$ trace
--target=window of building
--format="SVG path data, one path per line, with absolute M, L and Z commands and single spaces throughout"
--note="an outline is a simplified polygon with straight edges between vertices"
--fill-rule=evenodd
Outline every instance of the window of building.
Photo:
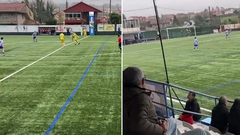
M 82 18 L 82 14 L 80 13 L 66 13 L 65 16 L 67 20 L 80 20 Z
M 1 14 L 1 19 L 4 19 L 2 20 L 7 19 L 8 19 L 8 15 L 7 14 L 3 14 L 2 16 Z

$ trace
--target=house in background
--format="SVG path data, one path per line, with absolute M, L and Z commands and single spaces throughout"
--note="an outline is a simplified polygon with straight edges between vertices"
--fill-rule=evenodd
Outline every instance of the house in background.
M 1 3 L 0 6 L 0 26 L 1 24 L 10 25 L 32 25 L 37 24 L 39 23 L 34 20 L 34 15 L 30 8 L 24 3 Z
M 195 17 L 195 13 L 193 12 L 189 12 L 188 15 L 190 19 L 194 19 Z
M 225 11 L 225 14 L 233 14 L 235 10 L 233 9 L 229 9 Z
M 65 12 L 61 10 L 57 9 L 56 9 L 53 11 L 54 17 L 57 21 L 57 25 L 65 25 Z
M 89 24 L 89 12 L 94 12 L 95 20 L 96 24 L 98 22 L 97 17 L 98 19 L 98 13 L 101 12 L 100 10 L 89 5 L 83 2 L 81 2 L 71 7 L 66 9 L 65 11 L 64 9 L 65 15 L 65 25 L 83 24 Z

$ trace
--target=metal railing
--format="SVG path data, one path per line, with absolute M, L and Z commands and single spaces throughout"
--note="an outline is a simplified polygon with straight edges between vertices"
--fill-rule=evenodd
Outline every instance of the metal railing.
M 168 109 L 173 110 L 179 112 L 185 112 L 190 114 L 199 115 L 207 117 L 212 117 L 208 114 L 198 113 L 184 110 L 184 108 L 180 109 L 176 108 L 172 106 L 169 106 L 167 100 L 174 100 L 176 104 L 177 103 L 180 103 L 182 106 L 183 107 L 182 103 L 186 103 L 187 101 L 178 97 L 178 93 L 177 95 L 173 89 L 177 89 L 181 91 L 181 93 L 184 92 L 188 92 L 194 93 L 199 96 L 201 96 L 206 100 L 205 98 L 208 98 L 214 100 L 214 102 L 212 103 L 215 107 L 218 103 L 218 101 L 219 97 L 209 95 L 199 92 L 195 91 L 185 88 L 176 85 L 164 83 L 163 82 L 159 82 L 151 80 L 147 80 L 146 83 L 147 84 L 152 85 L 156 85 L 154 86 L 159 87 L 159 85 L 162 85 L 163 89 L 163 91 L 161 92 L 154 90 L 150 89 L 146 89 L 154 93 L 159 94 L 164 96 L 165 98 L 165 103 L 161 103 L 161 101 L 153 101 L 154 104 L 166 107 L 167 111 L 167 114 L 165 115 L 169 116 L 169 112 Z M 172 94 L 172 95 L 171 99 L 169 95 L 167 95 L 166 87 L 170 87 L 172 91 L 174 91 L 174 94 Z M 209 113 L 211 113 L 212 108 L 209 110 L 205 108 L 202 108 L 200 109 Z M 229 103 L 233 103 L 233 101 L 228 100 Z M 174 95 L 175 93 L 175 96 L 174 98 Z M 200 105 L 201 107 L 201 104 Z

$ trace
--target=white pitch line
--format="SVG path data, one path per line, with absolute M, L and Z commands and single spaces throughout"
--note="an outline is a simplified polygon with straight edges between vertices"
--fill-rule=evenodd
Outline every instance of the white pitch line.
M 60 48 L 56 50 L 41 58 L 37 60 L 22 68 L 15 72 L 0 80 L 0 82 L 2 82 L 7 79 L 20 72 L 25 69 L 38 62 L 49 56 L 62 49 L 63 48 L 65 47 L 60 47 Z M 70 43 L 65 46 L 68 46 L 74 43 L 74 42 Z M 83 37 L 85 38 L 79 39 L 82 40 L 86 38 L 88 37 Z
M 204 108 L 199 107 L 201 108 L 200 109 L 207 112 L 212 113 L 212 111 L 208 109 Z M 172 99 L 172 101 L 180 103 L 178 102 L 180 101 L 173 99 Z M 181 103 L 185 105 L 186 103 L 181 101 Z M 168 101 L 169 100 L 171 99 L 167 97 Z

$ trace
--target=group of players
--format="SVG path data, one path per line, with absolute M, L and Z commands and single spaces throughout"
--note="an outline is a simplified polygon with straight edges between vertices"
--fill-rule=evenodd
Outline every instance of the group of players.
M 199 50 L 198 43 L 198 41 L 196 37 L 194 39 L 194 51 Z M 225 32 L 226 36 L 226 39 L 230 38 L 229 34 L 230 36 L 230 32 L 227 28 Z
M 71 34 L 70 38 L 71 36 L 73 42 L 73 40 L 76 42 L 75 45 L 78 45 L 76 44 L 80 45 L 80 44 L 79 40 L 78 42 L 79 36 L 71 30 L 70 34 Z M 59 38 L 63 47 L 65 47 L 65 36 L 62 32 L 59 36 Z M 37 33 L 36 30 L 33 34 L 33 42 L 37 42 Z M 85 31 L 84 34 L 85 37 L 87 35 Z
M 70 34 L 71 34 L 72 42 L 73 40 L 75 41 L 75 45 L 78 45 L 76 44 L 80 45 L 79 38 L 79 36 L 71 30 Z M 65 47 L 65 36 L 62 32 L 59 36 L 59 38 L 61 42 L 62 47 Z M 2 50 L 3 54 L 3 56 L 5 56 L 4 45 L 3 37 L 1 37 L 0 44 L 0 49 Z M 118 41 L 117 41 L 119 44 L 120 53 L 122 51 L 121 46 L 121 44 L 122 40 L 120 35 L 118 35 Z M 33 38 L 33 42 L 37 42 L 37 33 L 36 31 L 32 34 Z M 87 32 L 85 30 L 84 32 L 84 36 L 87 36 Z

